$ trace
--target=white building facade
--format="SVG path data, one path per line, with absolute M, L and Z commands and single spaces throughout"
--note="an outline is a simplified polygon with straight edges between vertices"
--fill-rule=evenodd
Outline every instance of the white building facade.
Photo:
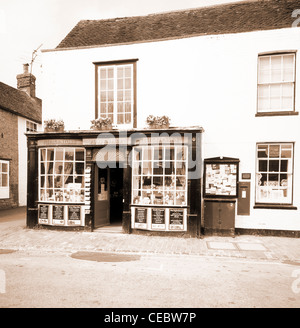
M 93 119 L 102 115 L 109 115 L 109 107 L 101 111 L 102 100 L 109 105 L 109 79 L 118 83 L 117 69 L 124 68 L 125 83 L 128 66 L 128 89 L 128 99 L 135 98 L 136 117 L 132 114 L 135 110 L 129 107 L 127 120 L 125 103 L 121 118 L 121 111 L 113 113 L 114 123 L 121 129 L 145 127 L 148 115 L 168 115 L 171 119 L 171 125 L 177 127 L 201 126 L 204 130 L 202 145 L 202 159 L 221 157 L 239 159 L 238 182 L 247 182 L 247 193 L 240 196 L 249 198 L 249 209 L 241 215 L 235 202 L 235 229 L 247 231 L 266 231 L 296 233 L 300 232 L 300 87 L 299 53 L 300 49 L 300 27 L 285 26 L 260 28 L 255 30 L 220 33 L 189 35 L 168 38 L 85 45 L 71 45 L 43 51 L 43 119 L 63 118 L 67 130 L 88 130 Z M 214 187 L 206 185 L 203 178 L 202 213 L 202 224 L 204 227 L 205 190 Z M 106 100 L 101 95 L 102 72 L 106 71 Z M 114 90 L 116 98 L 118 91 Z

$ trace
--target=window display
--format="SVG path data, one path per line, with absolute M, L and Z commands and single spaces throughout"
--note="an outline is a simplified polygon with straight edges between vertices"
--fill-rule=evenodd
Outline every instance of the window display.
M 257 162 L 256 185 L 256 201 L 262 203 L 281 203 L 292 204 L 293 159 L 293 143 L 284 143 L 282 144 L 257 144 Z
M 133 173 L 132 188 L 132 204 L 167 205 L 179 205 L 183 206 L 187 205 L 187 148 L 184 146 L 146 146 L 144 147 L 135 147 L 133 151 L 133 158 L 132 169 Z
M 78 148 L 41 148 L 39 154 L 39 183 L 40 201 L 51 202 L 56 202 L 79 203 L 84 202 L 84 193 L 85 153 L 84 149 Z

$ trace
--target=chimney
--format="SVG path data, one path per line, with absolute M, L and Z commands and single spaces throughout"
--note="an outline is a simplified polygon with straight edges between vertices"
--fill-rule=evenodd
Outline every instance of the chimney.
M 17 88 L 27 93 L 29 96 L 34 97 L 35 97 L 35 80 L 36 80 L 35 76 L 30 73 L 29 72 L 29 64 L 27 63 L 25 64 L 23 64 L 23 73 L 18 75 L 17 76 Z

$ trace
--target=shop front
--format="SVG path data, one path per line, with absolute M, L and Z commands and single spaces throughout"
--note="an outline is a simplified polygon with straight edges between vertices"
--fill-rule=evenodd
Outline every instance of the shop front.
M 91 231 L 100 227 L 112 224 L 121 224 L 124 233 L 140 233 L 164 235 L 164 234 L 196 237 L 200 235 L 201 220 L 201 141 L 202 127 L 185 129 L 174 128 L 167 131 L 144 130 L 116 131 L 81 131 L 54 133 L 28 133 L 28 198 L 27 227 L 39 226 L 57 229 L 73 229 Z

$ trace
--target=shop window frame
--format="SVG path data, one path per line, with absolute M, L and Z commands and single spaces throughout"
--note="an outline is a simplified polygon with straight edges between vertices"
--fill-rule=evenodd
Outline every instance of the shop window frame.
M 85 186 L 86 152 L 85 148 L 73 146 L 71 147 L 43 147 L 39 148 L 38 155 L 38 197 L 39 203 L 46 203 L 53 204 L 58 203 L 70 205 L 73 204 L 85 204 Z M 66 201 L 67 191 L 66 192 L 65 179 L 63 182 L 64 185 L 61 187 L 55 187 L 55 177 L 64 178 L 68 176 L 72 176 L 72 183 L 75 184 L 74 180 L 78 177 L 82 179 L 80 188 L 73 188 L 72 191 L 74 201 Z M 47 154 L 46 160 L 42 161 L 41 158 L 41 154 L 42 150 L 53 150 L 54 153 L 53 160 L 49 160 Z M 42 163 L 47 163 L 47 165 L 52 165 L 52 173 L 47 173 L 44 165 L 45 172 L 41 173 Z M 66 150 L 73 150 L 74 157 L 73 160 L 66 160 Z M 55 168 L 58 163 L 63 163 L 62 170 L 62 174 L 55 174 Z M 49 188 L 52 192 L 54 199 L 46 198 L 42 199 L 43 190 L 45 196 Z M 76 164 L 83 164 L 82 173 L 75 175 Z M 72 163 L 72 174 L 66 173 L 65 169 L 67 169 L 64 163 Z M 76 161 L 76 150 L 83 152 L 83 159 Z M 63 150 L 63 158 L 58 160 L 57 161 L 56 154 L 57 150 Z M 52 186 L 50 189 L 46 184 L 46 178 L 52 178 Z M 80 197 L 75 198 L 75 190 L 80 190 Z M 55 192 L 60 192 L 59 197 L 61 196 L 61 198 L 55 200 Z M 41 184 L 41 181 L 44 176 L 45 187 L 43 188 Z M 71 194 L 71 190 L 72 186 L 70 187 L 69 197 Z
M 183 145 L 159 145 L 155 146 L 137 146 L 133 148 L 132 169 L 132 183 L 131 202 L 132 206 L 159 207 L 187 207 L 188 203 L 188 147 Z M 137 197 L 143 197 L 143 193 L 147 193 L 153 196 L 153 200 L 150 196 L 149 203 L 136 201 Z M 169 148 L 174 148 L 174 160 L 169 160 L 165 158 L 166 150 Z M 162 188 L 157 190 L 151 185 L 154 185 L 154 178 L 157 179 L 161 178 L 163 183 Z M 143 177 L 149 176 L 153 182 L 150 186 L 150 188 L 144 188 L 143 178 Z M 165 184 L 168 179 L 175 179 L 175 189 L 167 189 Z M 177 149 L 184 149 L 185 158 L 180 160 L 176 159 Z M 173 169 L 164 164 L 169 162 L 174 163 L 174 174 L 166 174 L 166 169 L 171 170 Z M 155 159 L 154 156 L 155 151 L 159 151 L 163 148 L 163 157 L 160 159 Z M 134 152 L 138 149 L 141 149 L 142 158 L 139 160 L 135 160 Z M 154 203 L 155 196 L 158 192 L 162 194 L 162 203 Z M 152 174 L 147 175 L 143 170 L 150 168 L 144 166 L 144 163 L 151 163 L 150 169 L 152 170 Z M 185 182 L 184 189 L 177 189 L 177 178 L 182 179 L 180 183 Z M 182 167 L 177 167 L 177 162 L 185 165 L 184 174 L 177 174 Z M 176 201 L 177 194 L 182 196 L 184 193 L 184 201 L 181 200 L 181 204 Z M 151 148 L 151 159 L 145 157 L 146 152 L 145 150 Z M 157 171 L 161 168 L 156 166 L 155 163 L 162 162 L 161 173 Z M 173 192 L 173 205 L 172 203 L 172 199 L 167 199 Z M 140 170 L 140 174 L 135 174 L 136 169 Z M 141 187 L 135 188 L 136 183 Z M 154 169 L 158 172 L 155 175 L 154 173 Z M 135 180 L 140 178 L 137 183 Z

